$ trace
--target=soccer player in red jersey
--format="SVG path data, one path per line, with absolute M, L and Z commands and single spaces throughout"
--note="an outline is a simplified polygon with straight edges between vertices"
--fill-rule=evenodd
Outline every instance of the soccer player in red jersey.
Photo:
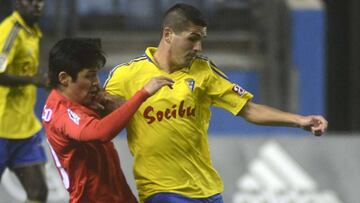
M 97 72 L 105 64 L 106 60 L 101 49 L 100 40 L 83 38 L 61 39 L 50 51 L 49 62 L 49 77 L 52 90 L 45 104 L 42 118 L 52 155 L 65 187 L 70 192 L 70 202 L 103 203 L 132 203 L 137 202 L 128 185 L 121 169 L 118 154 L 111 141 L 126 125 L 141 104 L 149 97 L 165 85 L 171 86 L 173 81 L 165 77 L 154 77 L 129 100 L 119 106 L 119 101 L 112 100 L 110 95 L 107 95 L 100 90 Z M 103 117 L 99 116 L 107 112 L 112 112 Z

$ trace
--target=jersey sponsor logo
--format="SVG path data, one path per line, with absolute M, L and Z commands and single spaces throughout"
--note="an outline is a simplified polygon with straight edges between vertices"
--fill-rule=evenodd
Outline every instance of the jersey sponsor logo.
M 48 122 L 50 121 L 53 113 L 52 109 L 46 107 L 46 104 L 43 109 L 42 116 L 43 121 Z
M 71 120 L 76 124 L 79 125 L 80 121 L 80 117 L 74 112 L 70 109 L 67 109 L 68 115 Z
M 235 84 L 232 89 L 233 91 L 237 93 L 241 96 L 243 96 L 246 92 L 246 90 L 240 86 L 236 84 Z
M 312 177 L 297 163 L 290 156 L 290 155 L 283 150 L 278 143 L 271 141 L 261 147 L 259 157 L 256 158 L 250 163 L 248 172 L 241 177 L 240 177 L 237 183 L 238 191 L 233 198 L 233 203 L 253 203 L 264 202 L 275 203 L 282 202 L 301 203 L 305 202 L 320 203 L 342 203 L 333 191 L 323 191 L 318 188 L 318 185 Z
M 187 106 L 189 107 L 184 107 L 184 101 L 185 100 L 181 101 L 179 105 L 174 104 L 171 108 L 167 108 L 163 111 L 159 110 L 160 111 L 155 110 L 153 106 L 149 105 L 151 106 L 146 107 L 143 113 L 144 118 L 146 119 L 148 124 L 151 124 L 156 121 L 161 121 L 165 119 L 169 120 L 170 119 L 175 119 L 178 117 L 182 118 L 186 116 L 187 117 L 195 117 L 195 107 Z
M 191 79 L 192 78 L 188 78 L 186 79 L 185 80 L 185 81 L 187 84 L 189 88 L 193 93 L 195 85 L 195 80 Z

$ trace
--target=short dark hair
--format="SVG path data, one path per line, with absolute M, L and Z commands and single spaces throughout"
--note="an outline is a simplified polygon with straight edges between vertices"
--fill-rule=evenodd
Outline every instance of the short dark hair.
M 50 51 L 49 58 L 49 79 L 51 88 L 56 88 L 59 84 L 58 77 L 59 73 L 63 71 L 70 75 L 74 81 L 76 81 L 78 73 L 84 69 L 91 68 L 100 68 L 104 66 L 106 62 L 105 55 L 101 48 L 101 40 L 97 38 L 66 38 L 57 42 L 54 46 Z
M 208 26 L 208 23 L 206 18 L 201 12 L 201 11 L 193 6 L 187 4 L 181 3 L 177 4 L 176 4 L 167 10 L 163 18 L 162 28 L 169 27 L 173 29 L 175 33 L 178 33 L 184 31 L 188 27 L 190 22 L 194 24 L 194 25 L 206 27 Z

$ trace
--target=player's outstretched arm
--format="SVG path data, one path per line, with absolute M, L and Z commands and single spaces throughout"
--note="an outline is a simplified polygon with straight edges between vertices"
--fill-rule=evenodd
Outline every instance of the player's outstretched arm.
M 17 86 L 24 85 L 33 84 L 39 87 L 47 87 L 48 85 L 48 78 L 46 74 L 38 74 L 34 76 L 20 76 L 4 73 L 0 73 L 0 85 L 13 86 Z
M 79 137 L 80 140 L 85 141 L 99 140 L 104 142 L 109 141 L 115 137 L 127 124 L 137 110 L 144 101 L 149 97 L 154 94 L 160 89 L 165 86 L 172 86 L 174 82 L 170 79 L 165 77 L 156 77 L 151 79 L 148 83 L 131 98 L 118 108 L 114 111 L 101 119 L 91 119 L 81 131 L 79 135 L 74 135 L 75 137 Z
M 310 131 L 315 135 L 319 136 L 323 134 L 327 129 L 328 123 L 325 118 L 319 115 L 315 115 L 303 116 L 296 114 L 291 113 L 282 111 L 265 105 L 256 104 L 256 103 L 249 101 L 240 112 L 238 115 L 242 117 L 248 121 L 255 124 L 262 125 L 280 126 L 297 127 L 302 128 L 305 130 Z

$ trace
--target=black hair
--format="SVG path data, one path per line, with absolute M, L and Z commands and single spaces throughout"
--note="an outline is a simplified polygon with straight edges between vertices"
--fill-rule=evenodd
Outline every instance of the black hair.
M 101 48 L 101 43 L 100 39 L 96 38 L 66 38 L 57 42 L 50 51 L 49 58 L 49 79 L 51 88 L 56 88 L 60 83 L 58 79 L 59 73 L 63 71 L 70 75 L 74 81 L 76 81 L 78 73 L 84 69 L 95 68 L 101 68 L 105 65 L 106 61 L 105 55 Z
M 208 23 L 206 18 L 201 12 L 201 11 L 191 5 L 186 4 L 182 3 L 178 3 L 180 4 L 176 4 L 167 10 L 163 18 L 162 28 L 169 27 L 173 29 L 175 33 L 179 33 L 185 30 L 186 30 L 189 25 L 189 23 L 193 23 L 194 25 L 206 27 L 208 26 Z

